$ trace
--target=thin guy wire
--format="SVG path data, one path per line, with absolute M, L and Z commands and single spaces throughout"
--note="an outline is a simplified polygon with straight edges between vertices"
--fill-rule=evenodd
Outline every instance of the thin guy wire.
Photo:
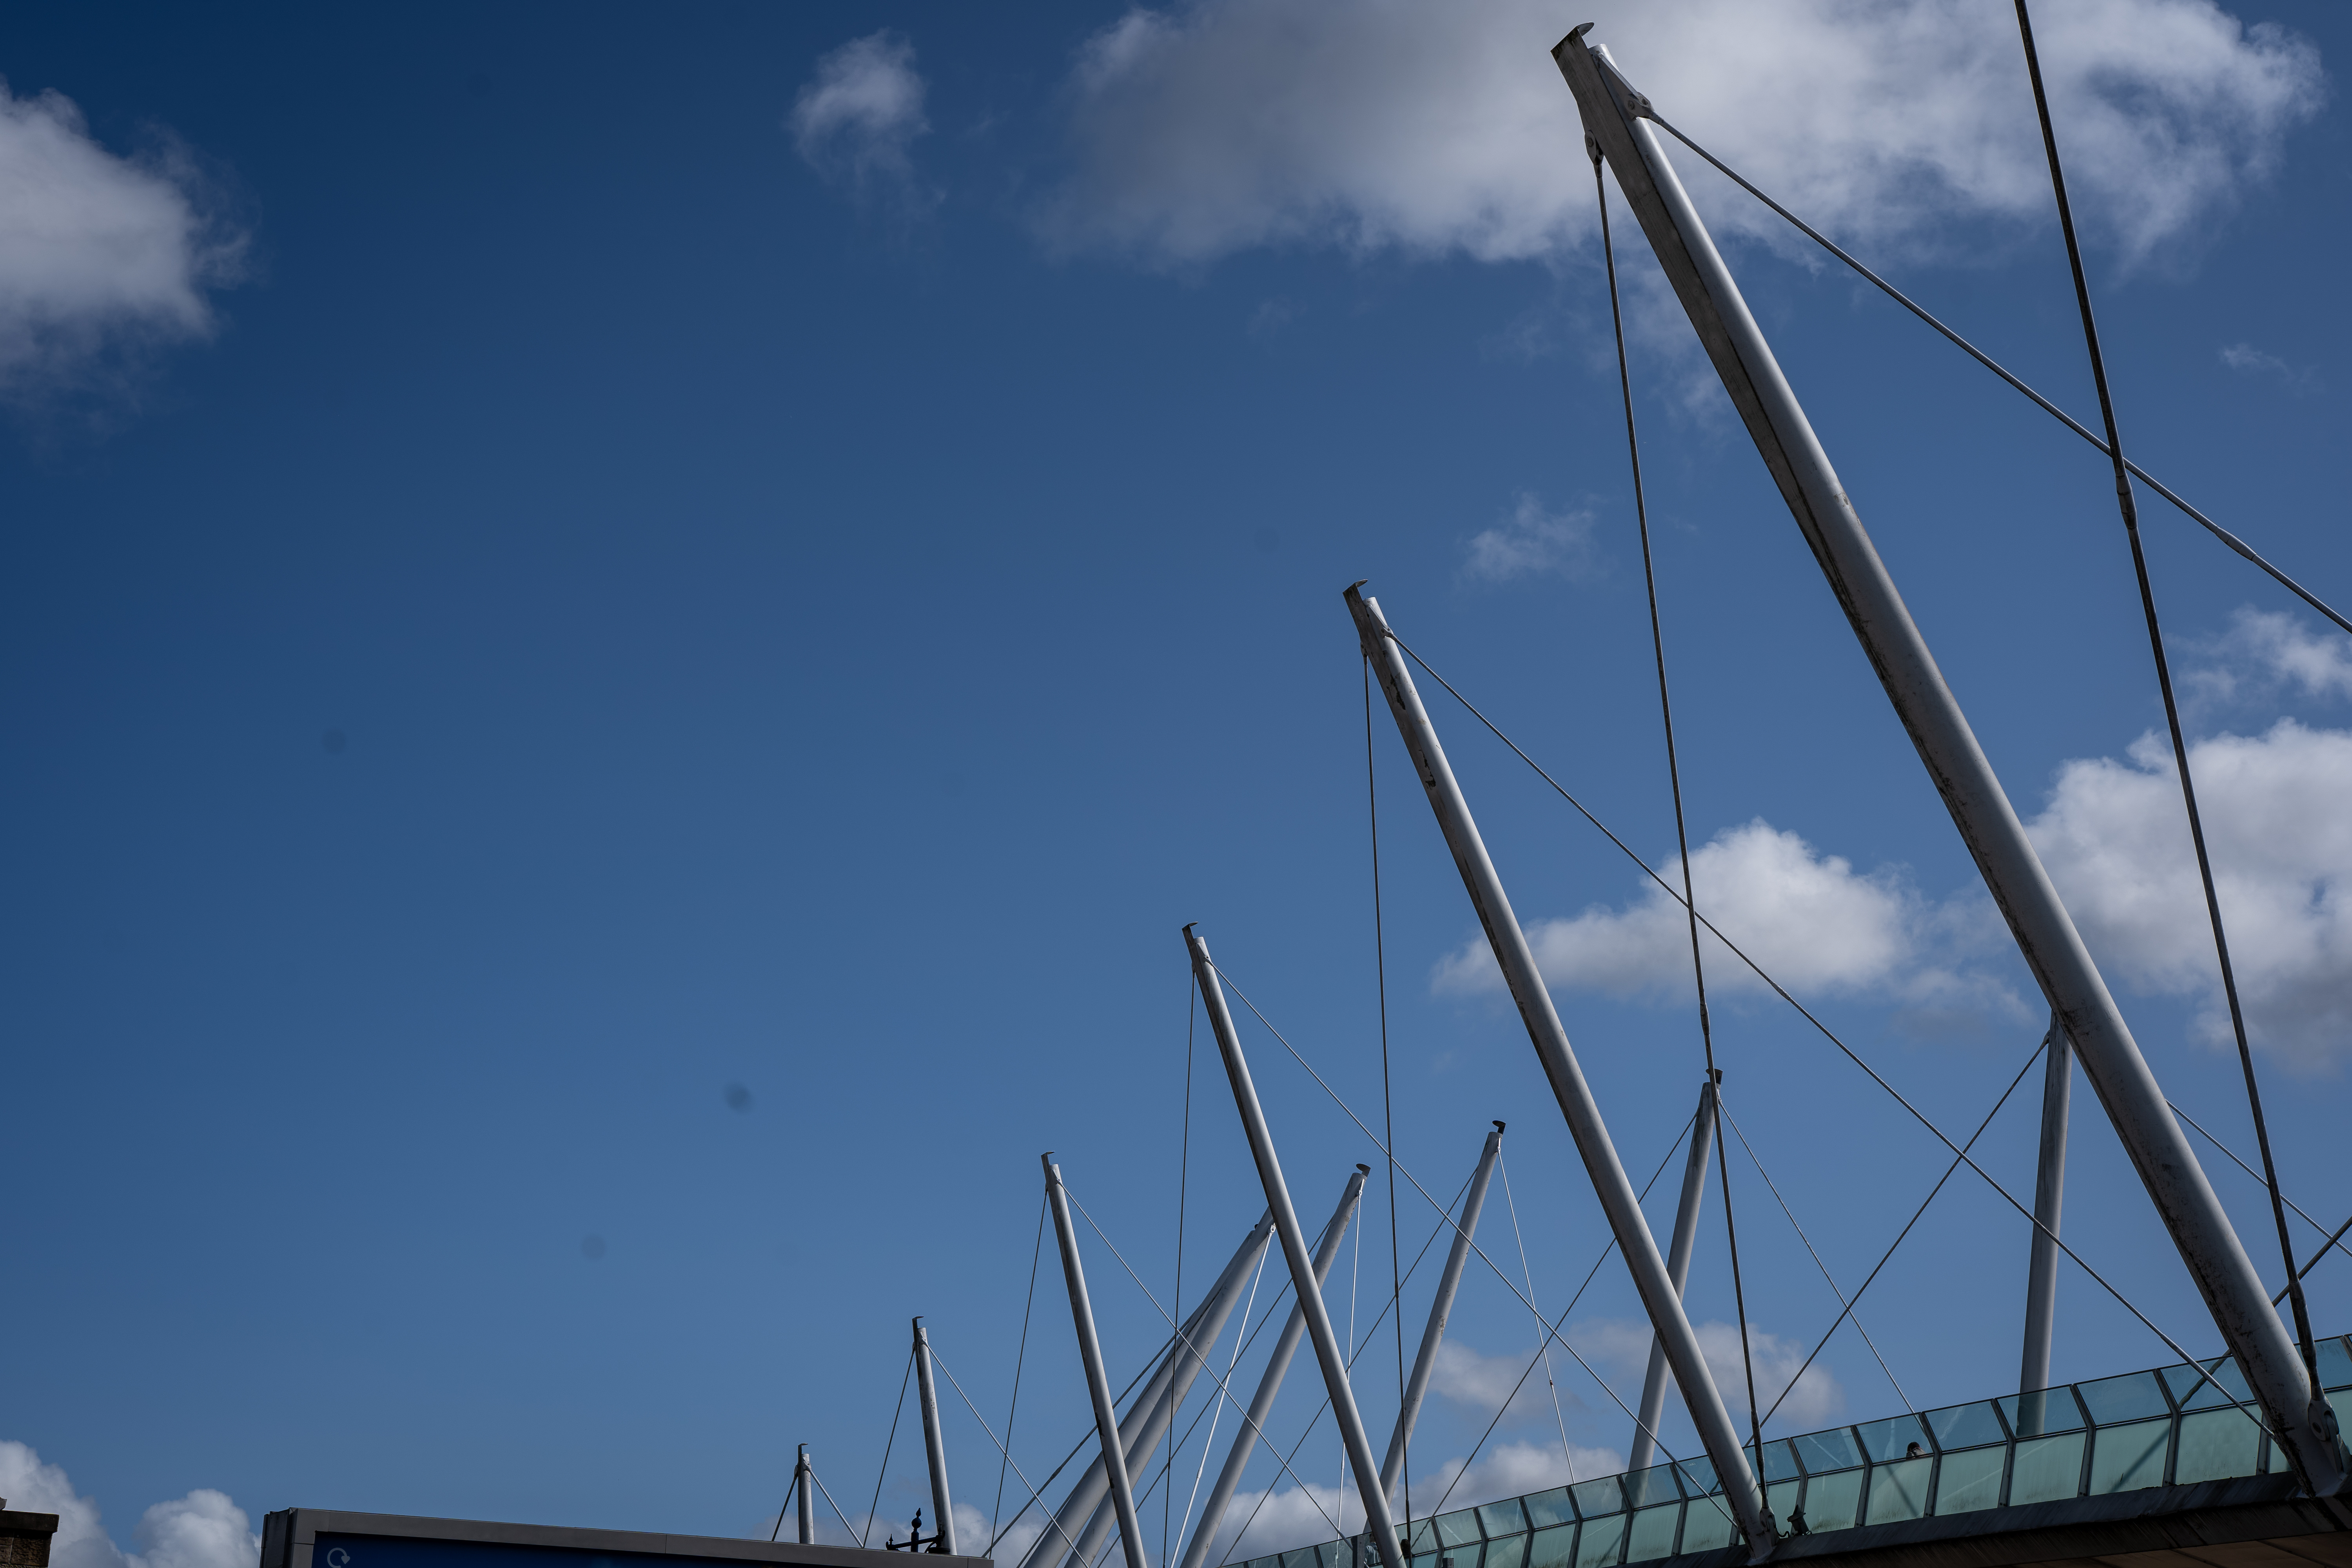
M 1256 1007 L 1241 987 L 1231 980 L 1229 973 L 1213 963 L 1212 968 L 1306 1071 L 1377 1148 L 1383 1148 L 1378 1138 L 1347 1103 Z M 1505 1272 L 1453 1218 L 1449 1209 L 1437 1207 L 1436 1200 L 1400 1160 L 1394 1164 L 1431 1206 L 1438 1209 L 1442 1224 L 1450 1226 L 1514 1296 L 1527 1305 L 1527 1300 Z M 1565 1338 L 1555 1331 L 1550 1336 L 1586 1371 L 1625 1415 L 1633 1419 L 1638 1430 L 1649 1431 L 1639 1417 Z M 1652 1438 L 1673 1463 L 1680 1461 L 1652 1431 Z
M 2117 502 L 2129 545 L 2225 994 L 2278 1237 L 2292 1309 L 2311 1390 L 2316 1397 L 2319 1383 L 2315 1339 L 2299 1279 L 2240 997 L 2192 778 L 2191 762 L 2179 718 L 2116 413 L 2026 2 L 2016 0 L 2016 14 L 2115 476 Z
M 1036 1238 L 1033 1247 L 1033 1265 L 1016 1360 L 1016 1367 L 1008 1415 L 1006 1444 L 1000 1466 L 999 1482 L 991 1517 L 992 1550 L 997 1531 L 1006 1466 L 1010 1464 L 1009 1447 L 1017 1415 L 1018 1396 L 1025 1358 L 1025 1342 L 1034 1306 L 1034 1289 L 1042 1250 L 1042 1235 L 1049 1201 L 1042 1194 Z
M 1213 1449 L 1223 1411 L 1223 1401 L 1213 1401 L 1210 1406 L 1210 1429 L 1202 1445 L 1195 1478 L 1178 1531 L 1180 1539 L 1191 1530 L 1193 1507 L 1198 1503 L 1200 1485 L 1205 1475 L 1206 1459 Z M 1229 1361 L 1227 1374 L 1229 1380 L 1251 1335 L 1245 1337 L 1249 1317 L 1267 1258 L 1265 1254 L 1261 1254 L 1257 1270 L 1253 1279 L 1251 1293 L 1244 1305 L 1241 1330 L 1236 1332 L 1234 1352 Z M 1191 1432 L 1198 1426 L 1200 1418 L 1197 1415 L 1192 1424 L 1186 1429 L 1185 1441 L 1189 1443 Z M 1163 1563 L 1167 1555 L 1163 1548 Z
M 790 1510 L 793 1499 L 796 1491 L 802 1489 L 802 1471 L 796 1457 L 796 1462 L 793 1481 L 789 1487 L 775 1525 L 772 1530 L 771 1543 L 777 1543 L 780 1534 L 782 1522 Z
M 1497 1148 L 1497 1163 L 1506 1186 L 1507 1205 L 1522 1265 L 1522 1271 L 1532 1310 L 1535 1289 L 1507 1165 Z M 1544 1363 L 1548 1384 L 1563 1447 L 1563 1457 L 1571 1484 L 1575 1481 L 1574 1466 L 1556 1384 L 1549 1358 L 1549 1342 L 1548 1335 L 1539 1336 L 1538 1353 Z M 1545 1325 L 1538 1311 L 1536 1319 L 1540 1329 Z
M 1975 1162 L 1937 1126 L 1704 915 L 1699 921 L 1770 988 L 1930 1133 L 2042 1233 L 2185 1363 L 2193 1359 L 2169 1336 Z M 1393 642 L 1497 738 L 1678 903 L 1684 900 L 1643 859 L 1416 653 L 1391 632 L 1387 634 Z
M 820 1493 L 844 1524 L 845 1531 L 855 1533 L 855 1527 L 851 1525 L 836 1502 L 832 1498 L 820 1479 L 816 1477 L 813 1469 L 809 1473 L 810 1479 L 815 1481 Z M 869 1530 L 871 1521 L 869 1513 Z
M 879 1468 L 873 1500 L 869 1505 L 866 1532 L 859 1536 L 859 1544 L 863 1549 L 878 1505 L 879 1492 L 887 1474 L 887 1460 L 895 1442 L 895 1429 L 903 1412 L 904 1397 L 914 1363 L 914 1352 L 910 1343 L 906 1371 L 902 1375 L 902 1384 L 881 1464 Z
M 2308 1274 L 2318 1262 L 2323 1260 L 2330 1249 L 2344 1250 L 2335 1245 L 2348 1231 L 2352 1231 L 2352 1216 L 2329 1236 L 2326 1243 L 2315 1252 L 2297 1275 L 2298 1279 Z M 2271 1300 L 2274 1308 L 2286 1294 L 2286 1289 L 2283 1287 Z
M 2102 453 L 2113 456 L 2105 441 L 1863 263 L 1800 218 L 1675 126 L 1652 112 L 1645 116 L 1738 185 Z M 2352 623 L 2232 533 L 2128 459 L 2128 471 L 2226 545 L 2347 633 L 2352 633 Z
M 948 1377 L 950 1382 L 984 1432 L 991 1437 L 992 1443 L 998 1447 L 1004 1464 L 1011 1464 L 1008 1446 L 998 1439 L 938 1352 L 935 1344 L 932 1349 L 932 1361 Z M 1075 1551 L 1076 1542 L 1070 1542 L 1067 1532 L 1049 1512 L 1048 1521 Z M 1025 1476 L 1020 1473 L 1017 1466 L 1013 1466 L 1014 1472 L 1023 1481 L 1024 1488 L 1029 1488 L 1033 1500 L 1042 1502 L 1034 1488 L 1030 1487 Z M 992 1535 L 990 1551 L 993 1551 L 997 1537 Z M 1011 1434 L 1008 1425 L 1008 1439 Z
M 1381 1032 L 1384 1128 L 1391 1149 L 1394 1143 L 1389 1039 L 1385 999 L 1384 932 L 1380 875 L 1375 755 L 1370 696 L 1370 665 L 1368 658 L 1363 660 L 1363 695 L 1366 732 L 1367 780 L 1376 944 L 1376 979 Z M 1392 1298 L 1401 1294 L 1394 1161 L 1389 1160 L 1387 1195 L 1391 1225 Z M 1402 1343 L 1402 1310 L 1393 1314 L 1393 1328 L 1399 1408 L 1402 1408 L 1406 1373 Z M 1402 1489 L 1408 1541 L 1412 1516 L 1409 1446 L 1402 1466 Z
M 1761 1163 L 1760 1158 L 1734 1121 L 1732 1130 L 1811 1256 L 1835 1296 L 1850 1310 L 1850 1303 L 1793 1214 L 1792 1210 Z M 1916 1413 L 1916 1407 L 1862 1324 L 1858 1313 L 1852 1313 L 1853 1320 L 1858 1331 L 1908 1412 Z M 1722 1110 L 1723 1102 L 1718 1090 L 1717 1108 Z
M 2263 1177 L 2224 1143 L 2177 1105 L 2168 1100 L 2167 1105 L 2179 1116 L 2241 1169 L 2259 1183 Z M 2324 1225 L 2291 1199 L 2284 1199 L 2287 1205 L 2315 1230 L 2325 1230 Z M 2319 1249 L 2321 1253 L 2336 1245 L 2336 1239 L 2343 1234 L 2341 1230 L 2322 1242 Z M 2352 1249 L 2338 1248 L 2352 1257 Z M 2307 1266 L 2301 1272 L 2309 1271 Z
M 1714 1056 L 1683 797 L 1681 791 L 1654 563 L 1619 296 L 1599 143 L 1588 138 L 1594 174 L 1627 436 L 1669 774 L 1706 1069 L 1711 1085 L 1721 1083 Z M 1762 1444 L 1749 1333 L 1744 1308 L 1744 1286 L 1733 1210 L 1728 1163 L 1719 1125 L 1715 1135 L 1752 1439 L 1760 1456 Z
M 1487 1427 L 1472 1448 L 1462 1468 L 1433 1510 L 1433 1514 L 1441 1513 L 1454 1489 L 1465 1475 L 1514 1399 L 1539 1360 L 1548 1356 L 1549 1342 L 1548 1337 L 1543 1342 L 1537 1357 L 1531 1358 L 1511 1390 L 1498 1406 Z M 1552 1327 L 1555 1331 L 1564 1323 L 1615 1247 L 1615 1241 L 1612 1236 L 1567 1306 L 1553 1322 Z M 1681 1145 L 1684 1136 L 1689 1132 L 1696 1116 L 1695 1111 L 1693 1117 L 1675 1136 L 1649 1181 L 1641 1191 L 1640 1200 L 1644 1200 Z M 1573 1468 L 1571 1464 L 1570 1475 L 1573 1482 Z M 1507 1177 L 1507 1196 L 1508 1192 Z

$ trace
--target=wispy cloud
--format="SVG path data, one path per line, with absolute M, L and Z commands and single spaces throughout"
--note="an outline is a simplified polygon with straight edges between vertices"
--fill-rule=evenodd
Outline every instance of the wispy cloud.
M 16 1509 L 57 1513 L 60 1523 L 51 1546 L 52 1568 L 249 1568 L 258 1558 L 260 1543 L 247 1515 L 224 1492 L 200 1488 L 175 1500 L 158 1503 L 146 1510 L 133 1533 L 140 1551 L 123 1552 L 105 1531 L 97 1502 L 77 1493 L 64 1468 L 42 1461 L 37 1452 L 21 1442 L 0 1440 L 0 1492 Z
M 140 157 L 118 156 L 93 140 L 76 104 L 55 91 L 17 99 L 0 82 L 0 395 L 22 405 L 62 391 L 123 390 L 147 355 L 162 347 L 209 338 L 218 327 L 209 291 L 235 282 L 241 273 L 247 236 L 218 215 L 208 186 L 186 151 L 166 141 Z
M 814 77 L 800 90 L 788 122 L 799 154 L 827 181 L 846 185 L 861 196 L 884 197 L 898 205 L 928 205 L 931 198 L 917 188 L 910 152 L 913 142 L 930 129 L 925 114 L 926 82 L 915 68 L 915 53 L 910 41 L 885 28 L 845 43 L 820 58 Z
M 1360 6 L 1332 0 L 1181 0 L 1161 9 L 1135 6 L 1084 45 L 1071 78 L 1073 170 L 1039 219 L 1053 244 L 1125 253 L 1153 266 L 1192 266 L 1256 246 L 1309 245 L 1502 260 L 1555 258 L 1586 243 L 1595 224 L 1577 112 L 1546 53 L 1570 20 L 1592 19 L 1618 61 L 1671 117 L 1819 223 L 1867 244 L 1934 247 L 1961 224 L 2047 222 L 2049 193 L 2013 33 L 1982 7 L 1942 0 L 1594 0 L 1570 19 L 1538 0 L 1495 0 L 1474 7 Z M 2037 37 L 2070 155 L 2070 184 L 2099 228 L 2134 258 L 2205 229 L 2244 184 L 2275 167 L 2287 132 L 2315 115 L 2326 92 L 2316 48 L 2274 24 L 2245 26 L 2210 0 L 2078 0 L 2041 18 Z M 1780 238 L 1769 216 L 1725 203 L 1717 222 Z
M 1471 537 L 1466 545 L 1462 574 L 1469 580 L 1496 584 L 1531 575 L 1552 574 L 1576 581 L 1596 574 L 1599 559 L 1592 538 L 1597 519 L 1588 510 L 1548 512 L 1538 495 L 1521 491 L 1507 517 Z
M 2319 387 L 2315 370 L 2310 367 L 2297 369 L 2280 357 L 2257 348 L 2249 342 L 2242 342 L 2219 350 L 2219 358 L 2227 368 L 2242 375 L 2268 375 L 2281 379 L 2291 390 L 2300 393 L 2315 390 Z

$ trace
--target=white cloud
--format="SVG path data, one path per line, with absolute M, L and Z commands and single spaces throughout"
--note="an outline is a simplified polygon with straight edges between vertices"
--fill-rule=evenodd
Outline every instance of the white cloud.
M 926 83 L 915 68 L 912 43 L 886 29 L 849 41 L 821 58 L 814 78 L 800 89 L 789 122 L 799 154 L 827 180 L 846 183 L 864 195 L 887 190 L 905 199 L 916 199 L 909 150 L 913 142 L 929 129 L 924 111 Z
M 1802 995 L 1844 993 L 1885 995 L 1924 1014 L 1970 1014 L 2022 1018 L 2025 1010 L 2001 983 L 1968 966 L 1966 960 L 2000 940 L 1989 901 L 1972 889 L 1937 905 L 1913 889 L 1899 868 L 1883 866 L 1868 874 L 1759 818 L 1720 833 L 1691 856 L 1697 906 L 1715 925 L 1785 986 Z M 1540 971 L 1551 984 L 1666 1001 L 1687 998 L 1693 987 L 1688 930 L 1681 904 L 1647 879 L 1642 896 L 1623 910 L 1593 905 L 1576 917 L 1534 921 L 1527 930 Z M 1501 980 L 1484 938 L 1478 936 L 1435 965 L 1433 989 L 1458 994 L 1500 993 Z M 1751 970 L 1701 928 L 1710 992 L 1759 994 L 1767 989 Z M 1676 878 L 1675 856 L 1660 859 L 1661 876 Z
M 91 139 L 78 107 L 55 91 L 17 99 L 0 82 L 0 394 L 21 400 L 55 387 L 84 384 L 128 353 L 209 336 L 217 326 L 206 289 L 234 281 L 240 268 L 246 237 L 202 210 L 203 184 L 186 155 L 168 149 L 138 160 L 116 156 Z
M 2352 697 L 2352 641 L 2332 627 L 2315 632 L 2294 615 L 2242 607 L 2234 614 L 2230 632 L 2199 650 L 2216 657 L 2217 663 L 2193 669 L 2186 680 L 2200 696 L 2227 700 L 2247 693 L 2249 686 L 2286 685 L 2307 698 Z
M 1540 1419 L 1549 1424 L 1553 1421 L 1552 1393 L 1540 1364 L 1530 1370 L 1533 1351 L 1488 1356 L 1451 1339 L 1441 1342 L 1431 1375 L 1431 1392 L 1465 1406 L 1482 1417 L 1492 1416 L 1507 1397 L 1511 1400 L 1508 1420 Z M 1559 1390 L 1562 1411 L 1576 1411 L 1583 1402 L 1569 1388 Z
M 0 1493 L 15 1509 L 58 1514 L 60 1526 L 50 1549 L 52 1568 L 253 1568 L 261 1545 L 246 1514 L 224 1492 L 200 1488 L 177 1500 L 148 1508 L 134 1533 L 141 1551 L 124 1553 L 106 1533 L 96 1501 L 78 1494 L 62 1467 L 42 1462 L 36 1451 L 21 1442 L 0 1440 Z
M 1845 1405 L 1843 1386 L 1828 1368 L 1817 1363 L 1796 1377 L 1811 1344 L 1790 1341 L 1750 1323 L 1749 1333 L 1758 1398 L 1767 1411 L 1780 1405 L 1773 1418 L 1778 1430 L 1800 1432 L 1816 1429 L 1838 1415 Z M 1607 1365 L 1620 1384 L 1620 1394 L 1632 1405 L 1646 1370 L 1653 1335 L 1647 1321 L 1600 1320 L 1578 1326 L 1570 1337 L 1588 1358 Z M 1744 1423 L 1748 1408 L 1738 1325 L 1712 1320 L 1693 1324 L 1704 1357 L 1727 1407 Z M 1679 1393 L 1669 1394 L 1670 1408 L 1679 1403 Z
M 1166 9 L 1134 8 L 1085 44 L 1072 76 L 1074 171 L 1041 218 L 1047 237 L 1063 247 L 1113 249 L 1160 265 L 1195 264 L 1257 245 L 1305 244 L 1499 260 L 1554 258 L 1583 243 L 1594 226 L 1592 193 L 1574 105 L 1547 53 L 1570 21 L 1591 18 L 1623 70 L 1679 125 L 1817 223 L 1857 241 L 1927 243 L 1954 220 L 2045 223 L 2052 205 L 2013 23 L 1992 0 L 1593 0 L 1571 17 L 1537 0 L 1494 0 L 1474 6 L 1355 5 L 1334 0 L 1181 0 Z M 2204 232 L 2245 181 L 2274 168 L 2287 131 L 2315 114 L 2326 91 L 2315 47 L 2273 24 L 2246 27 L 2210 0 L 2076 0 L 2041 17 L 2037 37 L 2079 206 L 2136 258 L 2163 242 Z M 1726 226 L 1770 234 L 1779 222 L 1742 203 L 1715 203 Z
M 2298 1071 L 2337 1068 L 2352 1052 L 2352 731 L 2311 729 L 2284 719 L 2260 736 L 2222 734 L 2191 743 L 2190 760 L 2251 1038 Z M 2233 1038 L 2220 992 L 2218 967 L 2168 742 L 2150 733 L 2129 748 L 2129 758 L 2071 761 L 2061 770 L 2047 808 L 2028 825 L 2030 834 L 2095 953 L 2111 974 L 2145 990 L 2199 999 L 2199 1033 L 2217 1046 Z M 2291 645 L 2283 645 L 2285 667 L 2320 684 L 2341 679 L 2337 667 L 2308 661 Z
M 1520 491 L 1507 519 L 1475 534 L 1468 543 L 1462 574 L 1475 581 L 1500 583 L 1524 576 L 1549 574 L 1575 580 L 1591 575 L 1596 569 L 1596 552 L 1591 540 L 1596 520 L 1590 510 L 1547 513 L 1536 494 Z
M 2278 376 L 2293 391 L 2300 394 L 2318 389 L 2316 372 L 2308 366 L 2299 371 L 2278 356 L 2256 348 L 2249 342 L 2241 342 L 2222 348 L 2218 355 L 2226 367 L 2242 375 L 2266 374 Z

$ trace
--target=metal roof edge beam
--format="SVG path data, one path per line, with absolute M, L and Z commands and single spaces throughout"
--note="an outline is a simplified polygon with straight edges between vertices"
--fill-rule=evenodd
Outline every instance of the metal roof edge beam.
M 2316 1423 L 2323 1412 L 2291 1340 L 1990 765 L 1645 115 L 1650 107 L 1603 53 L 1584 44 L 1585 25 L 1557 45 L 1553 58 L 1575 97 L 1588 135 L 1606 160 L 1947 806 L 2025 960 L 2052 1005 L 2222 1335 L 2305 1485 L 2318 1495 L 2336 1494 L 2347 1480 L 2337 1445 Z
M 1369 658 L 1593 1187 L 1691 1415 L 1756 1563 L 1771 1555 L 1777 1536 L 1731 1420 L 1551 999 L 1396 642 L 1376 601 L 1360 595 L 1360 583 L 1344 592 L 1365 656 Z
M 1197 984 L 1203 1000 L 1290 1273 L 1297 1305 L 1301 1308 L 1366 1516 L 1366 1532 L 1371 1537 L 1384 1568 L 1405 1568 L 1403 1555 L 1379 1479 L 1348 1372 L 1289 1194 L 1218 974 L 1204 942 L 1189 924 L 1183 931 Z
M 1270 1355 L 1260 1382 L 1182 1558 L 1181 1568 L 1207 1568 L 1205 1560 L 1283 1383 L 1305 1329 L 1304 1310 L 1295 1302 Z M 1318 1288 L 1328 1278 L 1361 1194 L 1370 1168 L 1360 1163 L 1350 1176 L 1315 1256 L 1315 1275 Z
M 1381 1488 L 1394 1504 L 1402 1479 L 1407 1449 L 1432 1376 L 1436 1357 L 1466 1262 L 1498 1155 L 1504 1124 L 1498 1121 L 1487 1134 L 1465 1201 L 1406 1387 L 1381 1471 Z

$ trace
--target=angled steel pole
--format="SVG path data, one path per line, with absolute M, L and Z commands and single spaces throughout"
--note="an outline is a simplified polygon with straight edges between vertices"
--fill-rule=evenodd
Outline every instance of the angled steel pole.
M 2054 1014 L 2045 1041 L 2045 1074 L 2034 1205 L 2037 1226 L 2032 1243 L 2020 1382 L 2021 1435 L 2031 1435 L 2042 1429 L 2040 1391 L 2048 1390 L 2054 1325 L 2056 1279 L 2071 1092 L 2072 1050 L 2066 1036 Z
M 1203 1353 L 1218 1341 L 1272 1235 L 1270 1213 L 1257 1226 L 1195 1316 L 1171 1356 L 1179 1370 L 1156 1396 L 1139 1400 L 1120 1427 L 1129 1462 L 1130 1485 L 1137 1484 L 1199 1373 L 1207 1367 Z M 1108 1505 L 1097 1505 L 1069 1559 L 1072 1568 L 1090 1568 L 1114 1522 Z M 1139 1414 L 1145 1415 L 1139 1427 L 1130 1436 L 1129 1426 Z
M 1717 1084 L 1709 1079 L 1702 1086 L 1667 1261 L 1668 1275 L 1678 1300 L 1685 1291 L 1702 1202 L 1712 1155 L 1717 1107 Z M 1655 1463 L 1655 1433 L 1662 1415 L 1668 1371 L 1663 1343 L 1654 1339 L 1627 1468 L 1629 1474 L 1646 1469 Z
M 1470 1184 L 1408 1382 L 1381 1470 L 1381 1490 L 1394 1501 L 1399 1493 L 1408 1447 L 1433 1369 L 1434 1363 L 1468 1256 L 1498 1154 L 1505 1124 L 1498 1121 L 1486 1137 Z
M 1360 595 L 1358 584 L 1344 592 L 1365 656 L 1371 663 L 1498 963 L 1705 1448 L 1755 1563 L 1772 1552 L 1778 1538 L 1737 1433 L 1549 993 L 1395 640 L 1376 601 Z
M 952 1513 L 929 1344 L 920 1316 L 912 1321 L 919 1394 L 934 1515 L 934 1529 L 940 1548 L 948 1554 L 960 1554 Z
M 1087 1382 L 1099 1445 L 1116 1509 L 1126 1568 L 1146 1568 L 1138 1517 L 1120 1445 L 1115 1410 L 1097 1333 L 1066 1197 L 1059 1172 L 1047 1151 L 1041 1158 L 1083 1364 Z
M 1372 1537 L 1384 1568 L 1405 1568 L 1392 1519 L 1372 1460 L 1368 1439 L 1348 1376 L 1345 1357 L 1337 1341 L 1248 1068 L 1218 975 L 1203 942 L 1189 924 L 1183 930 L 1197 984 L 1219 1046 L 1240 1116 L 1289 1268 L 1298 1307 L 1302 1310 L 1366 1516 L 1366 1531 Z
M 813 1471 L 808 1445 L 798 1445 L 798 1457 L 795 1473 L 798 1509 L 797 1539 L 803 1544 L 814 1544 Z
M 1201 1343 L 1197 1331 L 1222 1294 L 1237 1289 L 1247 1279 L 1273 1230 L 1270 1212 L 1254 1226 L 1212 1289 L 1171 1341 L 1119 1426 L 1122 1447 L 1132 1456 L 1137 1450 L 1137 1437 L 1159 1399 L 1182 1364 L 1186 1345 Z M 1085 1521 L 1092 1521 L 1104 1507 L 1108 1494 L 1108 1474 L 1098 1455 L 1075 1482 L 1043 1534 L 1022 1561 L 1022 1568 L 1045 1568 L 1070 1552 Z M 1130 1485 L 1135 1469 L 1130 1463 Z
M 1977 864 L 2228 1345 L 2305 1484 L 2316 1495 L 2336 1494 L 2348 1478 L 2300 1357 L 2022 826 L 1647 119 L 1651 106 L 1582 36 L 1589 24 L 1565 37 L 1552 53 L 1576 99 L 1585 128 L 1610 166 Z
M 1303 1310 L 1295 1303 L 1271 1354 L 1258 1386 L 1181 1560 L 1181 1568 L 1206 1568 L 1206 1558 L 1283 1382 L 1305 1328 Z M 1339 1203 L 1325 1229 L 1315 1257 L 1315 1274 L 1318 1286 L 1328 1278 L 1361 1194 L 1370 1167 L 1359 1164 L 1346 1184 Z

